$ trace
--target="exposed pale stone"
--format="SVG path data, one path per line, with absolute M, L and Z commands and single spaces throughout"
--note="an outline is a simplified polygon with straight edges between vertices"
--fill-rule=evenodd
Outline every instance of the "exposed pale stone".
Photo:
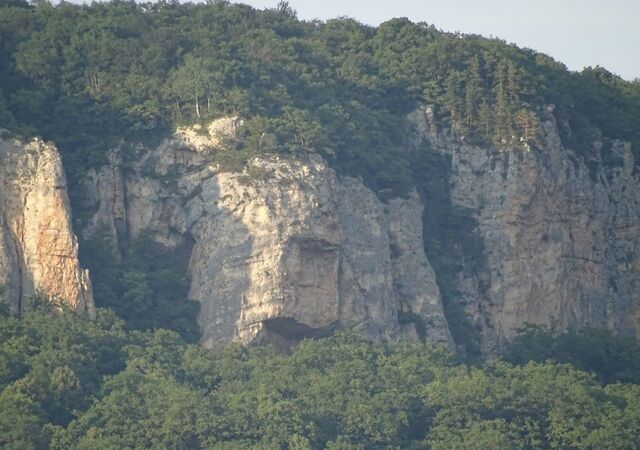
M 92 292 L 87 271 L 79 270 L 77 240 L 71 229 L 69 201 L 66 190 L 66 180 L 58 153 L 54 147 L 37 139 L 27 142 L 11 139 L 0 141 L 0 285 L 4 285 L 8 302 L 15 311 L 25 310 L 30 297 L 38 291 L 46 296 L 62 302 L 74 309 L 94 314 Z
M 342 237 L 339 291 L 341 318 L 344 327 L 360 329 L 368 335 L 378 337 L 395 337 L 399 330 L 397 315 L 398 304 L 395 300 L 393 288 L 393 276 L 384 208 L 373 192 L 366 188 L 360 180 L 345 178 L 341 183 L 337 198 L 338 215 L 342 228 Z
M 418 131 L 417 138 L 429 141 L 433 150 L 451 157 L 450 177 L 451 197 L 453 205 L 469 209 L 478 223 L 477 230 L 485 247 L 483 272 L 474 276 L 464 270 L 458 274 L 458 286 L 470 312 L 483 330 L 484 351 L 495 352 L 525 323 L 543 324 L 561 330 L 583 326 L 607 326 L 620 332 L 628 332 L 640 336 L 640 186 L 629 145 L 618 141 L 612 141 L 603 158 L 602 142 L 594 146 L 591 164 L 588 168 L 583 159 L 562 146 L 550 107 L 542 125 L 543 144 L 540 149 L 501 149 L 468 145 L 436 129 L 429 109 L 417 111 L 410 116 Z
M 103 222 L 120 244 L 127 238 L 118 234 L 113 224 L 124 210 L 128 236 L 134 237 L 147 230 L 162 244 L 175 247 L 188 243 L 193 246 L 189 264 L 191 279 L 190 297 L 201 302 L 199 321 L 203 333 L 202 345 L 211 346 L 232 340 L 248 343 L 272 342 L 286 347 L 304 337 L 322 336 L 337 329 L 356 329 L 375 339 L 417 335 L 398 323 L 397 310 L 410 310 L 425 321 L 428 341 L 451 344 L 432 270 L 422 249 L 421 204 L 417 197 L 395 202 L 387 207 L 358 179 L 339 178 L 318 155 L 295 158 L 271 156 L 252 159 L 242 173 L 219 173 L 214 162 L 203 159 L 195 146 L 187 147 L 172 137 L 153 151 L 143 152 L 137 164 L 124 175 L 124 188 L 119 188 L 122 172 L 115 175 L 109 166 L 93 174 L 87 189 L 101 191 L 88 195 L 88 207 L 97 211 L 85 231 L 90 236 Z M 410 272 L 414 279 L 395 274 L 413 262 L 421 265 Z M 413 212 L 406 220 L 395 216 L 406 208 Z M 126 192 L 123 208 L 118 206 L 117 192 Z M 391 238 L 398 243 L 392 256 L 390 249 Z
M 206 152 L 215 149 L 227 149 L 233 146 L 238 137 L 238 130 L 244 123 L 243 119 L 236 117 L 223 117 L 212 122 L 205 128 L 200 125 L 196 125 L 185 127 L 179 127 L 176 131 L 175 138 L 180 144 L 193 149 L 199 152 Z
M 99 232 L 106 232 L 114 243 L 125 238 L 126 233 L 125 184 L 121 172 L 121 160 L 116 152 L 111 152 L 108 156 L 108 164 L 103 167 L 99 175 L 94 169 L 88 173 L 84 180 L 85 206 L 91 208 L 94 204 L 98 207 L 83 231 L 83 237 L 88 238 Z
M 413 313 L 422 319 L 424 327 L 425 337 L 428 342 L 452 344 L 452 340 L 443 311 L 442 301 L 434 272 L 424 252 L 422 218 L 424 208 L 415 192 L 409 199 L 400 198 L 392 199 L 386 207 L 387 213 L 395 296 L 400 306 L 400 311 Z
M 326 177 L 326 167 L 317 160 L 284 162 L 278 158 L 254 161 L 245 173 L 222 173 L 205 181 L 201 197 L 193 199 L 186 207 L 205 211 L 192 230 L 195 245 L 190 264 L 193 280 L 191 296 L 202 303 L 200 318 L 206 344 L 211 345 L 235 338 L 249 343 L 267 328 L 276 328 L 284 337 L 294 339 L 297 334 L 312 334 L 331 327 L 338 321 L 337 300 L 337 282 L 339 231 L 334 208 L 328 195 L 334 190 L 335 176 Z

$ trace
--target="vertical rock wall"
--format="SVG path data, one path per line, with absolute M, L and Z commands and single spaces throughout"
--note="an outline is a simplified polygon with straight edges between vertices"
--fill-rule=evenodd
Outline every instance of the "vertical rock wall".
M 4 296 L 14 311 L 21 311 L 28 307 L 28 300 L 37 292 L 61 302 L 74 309 L 93 315 L 94 310 L 91 286 L 87 272 L 79 269 L 77 241 L 71 227 L 69 202 L 66 190 L 66 180 L 59 156 L 55 148 L 36 139 L 29 142 L 23 142 L 13 139 L 0 139 L 0 286 L 4 287 Z
M 619 141 L 595 144 L 579 156 L 561 145 L 551 106 L 546 112 L 542 126 L 542 145 L 538 148 L 501 149 L 471 145 L 436 128 L 429 109 L 418 111 L 411 116 L 418 138 L 428 142 L 432 151 L 446 156 L 450 162 L 449 175 L 450 200 L 453 205 L 467 211 L 476 224 L 475 233 L 482 243 L 483 253 L 478 259 L 480 271 L 462 271 L 456 275 L 459 298 L 482 331 L 484 352 L 495 352 L 525 323 L 541 324 L 560 330 L 585 326 L 604 326 L 640 337 L 640 187 L 629 145 Z
M 188 268 L 191 278 L 190 297 L 201 303 L 199 318 L 203 345 L 212 346 L 232 340 L 248 343 L 272 342 L 287 347 L 303 338 L 322 336 L 339 329 L 358 330 L 375 339 L 405 337 L 452 345 L 434 276 L 423 250 L 421 216 L 423 208 L 417 196 L 384 204 L 359 180 L 338 177 L 318 155 L 295 158 L 273 156 L 253 159 L 242 172 L 223 172 L 200 147 L 178 135 L 151 151 L 142 151 L 137 164 L 126 174 L 113 168 L 119 164 L 115 155 L 111 163 L 87 178 L 87 209 L 97 211 L 85 229 L 87 238 L 98 229 L 107 230 L 119 244 L 148 230 L 159 243 L 176 248 L 188 241 L 193 247 Z M 410 312 L 414 322 L 400 323 L 398 313 Z

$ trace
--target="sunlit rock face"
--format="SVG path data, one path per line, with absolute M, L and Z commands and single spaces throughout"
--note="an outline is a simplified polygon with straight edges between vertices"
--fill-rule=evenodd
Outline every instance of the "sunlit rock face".
M 428 143 L 431 150 L 445 156 L 449 162 L 449 196 L 452 204 L 467 211 L 476 224 L 475 233 L 482 243 L 482 254 L 476 257 L 480 270 L 465 270 L 464 265 L 456 277 L 460 298 L 482 332 L 483 351 L 491 353 L 498 350 L 526 323 L 543 324 L 558 330 L 587 326 L 606 326 L 619 332 L 640 335 L 640 186 L 629 144 L 618 141 L 598 142 L 579 156 L 561 145 L 552 106 L 545 112 L 539 148 L 496 149 L 490 146 L 470 145 L 435 126 L 430 109 L 417 110 L 410 117 L 416 129 L 416 141 Z
M 0 139 L 0 284 L 3 288 L 5 298 L 13 311 L 18 312 L 27 309 L 31 298 L 36 292 L 53 301 L 62 303 L 73 309 L 94 315 L 92 292 L 88 273 L 79 268 L 77 240 L 71 228 L 70 210 L 66 187 L 66 180 L 59 155 L 55 147 L 36 139 L 26 142 L 15 139 Z
M 82 231 L 85 239 L 106 231 L 119 253 L 125 252 L 130 240 L 147 231 L 164 246 L 188 250 L 191 281 L 189 296 L 202 304 L 199 317 L 203 345 L 210 347 L 233 340 L 251 345 L 266 342 L 288 347 L 304 338 L 324 336 L 338 330 L 356 330 L 374 339 L 404 338 L 453 345 L 440 293 L 443 280 L 428 261 L 443 255 L 425 254 L 423 220 L 441 213 L 430 201 L 428 190 L 383 202 L 357 178 L 339 177 L 318 155 L 254 157 L 242 170 L 228 171 L 216 164 L 215 152 L 235 152 L 242 119 L 225 117 L 199 130 L 184 128 L 152 150 L 139 147 L 126 170 L 117 151 L 110 154 L 106 165 L 85 177 L 83 212 L 92 212 Z M 483 352 L 496 353 L 526 323 L 543 324 L 558 330 L 588 326 L 606 326 L 619 332 L 640 335 L 640 186 L 629 145 L 619 141 L 596 142 L 578 155 L 562 146 L 551 107 L 544 113 L 539 145 L 508 148 L 467 144 L 464 139 L 437 127 L 428 107 L 409 116 L 414 129 L 409 140 L 446 160 L 446 199 L 473 222 L 472 238 L 478 241 L 477 254 L 465 254 L 453 276 L 456 296 L 449 300 L 461 303 L 480 332 Z M 88 274 L 79 268 L 76 239 L 71 229 L 65 177 L 56 148 L 37 140 L 0 139 L 0 285 L 13 310 L 24 310 L 36 291 L 92 315 L 94 308 Z
M 170 247 L 190 248 L 189 271 L 191 278 L 190 298 L 201 302 L 199 321 L 202 332 L 202 345 L 209 347 L 233 340 L 247 344 L 272 343 L 287 347 L 304 338 L 324 336 L 341 329 L 356 330 L 374 339 L 409 338 L 452 345 L 434 275 L 423 250 L 421 221 L 423 206 L 416 194 L 384 204 L 360 180 L 340 177 L 318 156 L 309 155 L 298 157 L 266 156 L 252 159 L 241 172 L 223 172 L 204 151 L 178 135 L 150 151 L 142 149 L 134 167 L 124 172 L 115 153 L 108 165 L 88 175 L 86 183 L 86 208 L 96 212 L 83 232 L 88 237 L 98 230 L 106 230 L 120 246 L 147 230 L 158 242 Z M 416 323 L 397 320 L 399 313 L 411 313 Z
M 199 319 L 203 345 L 210 347 L 233 340 L 248 344 L 271 343 L 287 348 L 304 338 L 325 336 L 338 330 L 356 330 L 374 339 L 412 339 L 453 345 L 440 297 L 445 275 L 451 277 L 456 293 L 449 301 L 460 302 L 480 332 L 483 353 L 496 353 L 525 323 L 544 324 L 558 330 L 588 326 L 603 326 L 640 337 L 640 186 L 629 145 L 619 141 L 596 142 L 578 155 L 561 145 L 551 107 L 544 114 L 539 146 L 511 148 L 467 144 L 464 139 L 436 126 L 428 107 L 410 115 L 413 126 L 409 141 L 425 147 L 446 162 L 444 184 L 448 203 L 474 224 L 468 236 L 477 242 L 476 253 L 463 255 L 454 274 L 435 273 L 430 262 L 447 255 L 424 253 L 425 219 L 442 214 L 428 189 L 383 202 L 357 178 L 339 177 L 318 155 L 254 157 L 243 169 L 225 170 L 216 163 L 215 152 L 234 152 L 240 138 L 241 118 L 223 118 L 202 129 L 181 129 L 152 150 L 140 146 L 125 167 L 118 152 L 111 153 L 105 166 L 86 175 L 83 187 L 83 237 L 89 239 L 104 231 L 111 237 L 117 254 L 124 254 L 131 240 L 148 231 L 158 243 L 189 253 L 190 297 L 201 303 Z M 0 286 L 13 310 L 24 310 L 35 291 L 92 315 L 94 310 L 88 274 L 79 269 L 76 238 L 72 233 L 64 173 L 55 147 L 37 140 L 0 139 Z
M 131 238 L 149 229 L 157 241 L 170 247 L 190 247 L 191 297 L 201 303 L 200 322 L 206 347 L 233 340 L 245 343 L 273 342 L 287 346 L 304 338 L 322 336 L 341 329 L 355 329 L 375 339 L 396 338 L 422 339 L 452 345 L 442 305 L 439 276 L 428 262 L 444 255 L 424 253 L 423 218 L 440 214 L 427 191 L 383 202 L 358 179 L 337 176 L 320 157 L 307 155 L 298 158 L 271 156 L 255 158 L 240 172 L 223 172 L 208 152 L 177 135 L 152 150 L 140 149 L 136 164 L 126 172 L 115 153 L 107 166 L 89 175 L 86 190 L 90 210 L 97 211 L 85 230 L 85 235 L 106 228 L 123 249 Z M 415 130 L 411 136 L 416 145 L 424 145 L 447 162 L 445 185 L 449 202 L 475 224 L 470 236 L 478 242 L 477 254 L 465 254 L 452 278 L 456 296 L 451 300 L 462 304 L 480 333 L 483 353 L 496 353 L 526 323 L 543 324 L 558 330 L 588 326 L 607 326 L 621 333 L 640 334 L 639 264 L 640 191 L 630 147 L 621 141 L 598 143 L 578 156 L 561 145 L 551 107 L 544 114 L 539 147 L 497 148 L 490 145 L 472 145 L 436 126 L 427 108 L 410 115 Z M 231 136 L 233 121 L 226 121 L 225 136 Z

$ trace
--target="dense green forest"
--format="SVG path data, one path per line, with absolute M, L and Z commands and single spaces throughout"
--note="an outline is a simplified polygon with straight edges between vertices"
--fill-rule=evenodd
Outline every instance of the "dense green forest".
M 19 318 L 4 311 L 0 314 L 0 447 L 6 449 L 342 449 L 583 449 L 632 450 L 640 447 L 640 348 L 633 340 L 594 330 L 554 337 L 542 329 L 530 329 L 520 336 L 503 361 L 498 360 L 477 365 L 463 364 L 443 349 L 408 343 L 374 343 L 345 333 L 317 341 L 305 341 L 290 355 L 279 354 L 267 348 L 247 349 L 232 344 L 213 352 L 185 342 L 173 330 L 127 331 L 127 326 L 109 310 L 100 309 L 95 322 L 42 302 Z M 544 362 L 524 362 L 525 358 Z
M 588 151 L 593 140 L 618 137 L 633 142 L 635 151 L 640 151 L 640 82 L 627 82 L 597 66 L 575 74 L 548 56 L 481 36 L 442 32 L 430 25 L 397 18 L 372 28 L 347 18 L 311 22 L 297 20 L 295 12 L 286 1 L 263 11 L 221 0 L 198 4 L 173 2 L 139 3 L 124 1 L 79 5 L 63 2 L 54 7 L 46 1 L 0 0 L 0 125 L 22 135 L 38 134 L 57 143 L 71 178 L 80 176 L 88 166 L 102 164 L 107 149 L 137 141 L 154 142 L 179 124 L 208 120 L 224 115 L 241 115 L 247 118 L 242 146 L 235 155 L 243 160 L 257 153 L 314 151 L 322 154 L 339 170 L 361 176 L 376 190 L 401 189 L 421 178 L 411 170 L 418 155 L 406 151 L 406 114 L 421 104 L 433 105 L 441 124 L 476 142 L 488 141 L 501 146 L 537 145 L 541 107 L 553 103 L 564 142 L 578 154 Z

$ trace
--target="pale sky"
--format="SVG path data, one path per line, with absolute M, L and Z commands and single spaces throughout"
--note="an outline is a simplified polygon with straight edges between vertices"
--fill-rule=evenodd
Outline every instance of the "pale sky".
M 565 64 L 572 70 L 580 70 L 586 66 L 600 65 L 628 80 L 640 77 L 640 0 L 410 0 L 289 0 L 289 4 L 298 12 L 298 17 L 302 19 L 326 19 L 341 16 L 353 17 L 363 23 L 375 25 L 394 17 L 407 17 L 415 22 L 424 21 L 446 31 L 457 31 L 497 37 L 518 45 L 546 53 Z M 275 7 L 277 0 L 243 0 L 235 3 L 245 3 L 258 8 Z

